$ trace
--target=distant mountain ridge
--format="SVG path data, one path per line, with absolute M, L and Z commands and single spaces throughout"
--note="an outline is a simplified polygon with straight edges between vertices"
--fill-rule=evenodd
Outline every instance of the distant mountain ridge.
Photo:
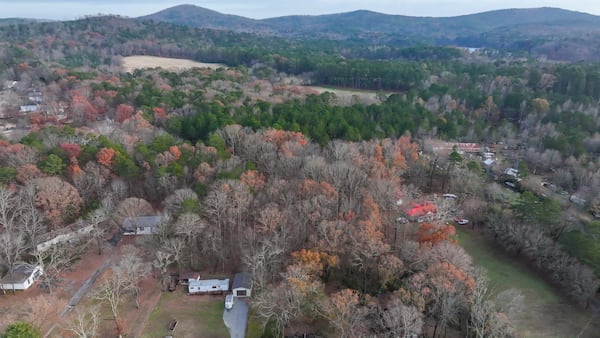
M 13 25 L 25 24 L 39 22 L 50 22 L 54 20 L 39 19 L 19 18 L 0 18 L 0 26 Z
M 365 10 L 361 10 L 343 13 L 311 16 L 297 15 L 278 17 L 258 20 L 234 15 L 229 15 L 192 5 L 180 5 L 146 16 L 138 17 L 139 20 L 150 20 L 203 28 L 274 35 L 291 38 L 311 39 L 318 38 L 374 43 L 384 43 L 400 45 L 427 44 L 455 45 L 473 47 L 487 47 L 507 50 L 520 49 L 539 54 L 552 53 L 559 41 L 571 51 L 574 46 L 585 46 L 591 43 L 600 42 L 600 16 L 549 7 L 525 9 L 508 9 L 451 17 L 418 17 L 398 15 L 391 15 Z M 588 54 L 585 50 L 574 56 L 575 60 L 586 59 Z M 557 51 L 561 56 L 565 52 Z
M 225 14 L 205 8 L 193 5 L 186 4 L 176 6 L 160 11 L 156 13 L 140 17 L 137 19 L 146 20 L 150 20 L 190 26 L 193 27 L 226 30 L 241 32 L 259 32 L 265 29 L 271 33 L 276 33 L 268 28 L 268 24 L 264 23 L 258 20 L 235 15 Z
M 327 35 L 334 32 L 341 38 L 355 38 L 357 33 L 406 34 L 417 36 L 433 32 L 437 35 L 454 36 L 461 34 L 483 33 L 502 28 L 516 27 L 524 25 L 535 25 L 561 27 L 577 30 L 584 29 L 600 31 L 600 16 L 549 7 L 525 9 L 505 9 L 452 17 L 421 17 L 386 14 L 365 10 L 323 15 L 292 15 L 258 20 L 235 15 L 226 14 L 193 5 L 179 5 L 146 16 L 138 17 L 138 19 L 159 21 L 196 27 L 249 32 L 269 32 L 284 36 L 302 36 Z

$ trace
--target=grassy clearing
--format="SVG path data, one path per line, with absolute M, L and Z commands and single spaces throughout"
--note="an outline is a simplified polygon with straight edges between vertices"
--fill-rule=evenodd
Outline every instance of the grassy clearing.
M 143 332 L 142 337 L 151 338 L 162 338 L 169 334 L 172 334 L 177 337 L 187 337 L 192 338 L 197 337 L 216 338 L 229 337 L 229 333 L 223 322 L 223 301 L 222 297 L 214 296 L 188 296 L 179 292 L 163 293 L 159 302 L 153 311 Z M 168 325 L 173 318 L 178 321 L 177 327 L 173 333 L 168 332 Z
M 572 305 L 554 288 L 532 271 L 522 262 L 512 259 L 503 251 L 490 245 L 484 238 L 479 235 L 457 227 L 460 245 L 472 256 L 475 264 L 486 269 L 489 282 L 492 292 L 499 292 L 511 288 L 517 288 L 524 297 L 524 310 L 515 316 L 514 321 L 521 337 L 596 337 L 600 329 L 598 320 L 587 325 L 592 319 L 592 315 Z
M 126 72 L 132 72 L 136 69 L 161 67 L 161 68 L 173 71 L 189 69 L 194 67 L 201 68 L 206 68 L 217 69 L 222 67 L 226 69 L 227 65 L 216 63 L 206 63 L 183 59 L 139 55 L 134 56 L 122 57 L 122 69 Z
M 499 292 L 517 286 L 523 293 L 527 300 L 534 300 L 541 297 L 547 302 L 557 303 L 561 303 L 561 298 L 553 288 L 533 273 L 527 269 L 527 267 L 512 260 L 504 253 L 497 248 L 492 247 L 481 238 L 457 226 L 457 231 L 459 235 L 459 243 L 473 258 L 475 264 L 486 269 L 487 275 L 491 289 L 495 292 Z
M 260 323 L 258 318 L 250 312 L 250 314 L 248 318 L 248 323 L 246 335 L 246 338 L 258 338 L 262 337 L 263 332 L 261 323 Z

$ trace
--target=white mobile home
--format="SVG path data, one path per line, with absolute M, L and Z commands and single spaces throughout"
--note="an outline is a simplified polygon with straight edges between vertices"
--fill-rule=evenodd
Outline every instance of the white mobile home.
M 211 279 L 207 280 L 189 279 L 188 282 L 188 293 L 193 295 L 194 294 L 220 294 L 227 293 L 229 289 L 229 278 L 225 279 Z

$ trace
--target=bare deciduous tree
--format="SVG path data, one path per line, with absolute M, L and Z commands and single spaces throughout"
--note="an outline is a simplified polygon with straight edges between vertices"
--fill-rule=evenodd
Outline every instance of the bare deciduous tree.
M 277 269 L 283 261 L 283 257 L 284 251 L 282 245 L 278 245 L 278 241 L 271 239 L 262 239 L 259 244 L 250 247 L 247 253 L 242 257 L 242 261 L 246 267 L 250 270 L 257 290 L 261 290 L 266 287 L 267 284 L 276 274 Z
M 46 250 L 41 252 L 36 253 L 37 262 L 43 267 L 44 273 L 41 277 L 40 281 L 40 285 L 48 289 L 48 292 L 53 293 L 54 287 L 62 281 L 63 272 L 70 267 L 74 257 L 78 256 L 85 248 L 85 243 L 78 243 L 74 245 L 69 243 L 70 244 L 55 244 Z
M 421 335 L 423 327 L 423 314 L 419 309 L 413 306 L 408 306 L 403 303 L 399 297 L 394 297 L 388 305 L 386 310 L 380 310 L 381 314 L 380 315 L 382 327 L 389 331 L 386 336 L 393 338 L 399 337 L 408 338 L 416 337 Z
M 152 264 L 154 268 L 158 270 L 158 277 L 160 281 L 163 290 L 167 290 L 169 283 L 170 279 L 167 274 L 167 270 L 170 265 L 175 262 L 174 257 L 171 253 L 161 249 L 156 251 L 154 260 Z
M 5 265 L 9 274 L 12 273 L 14 268 L 26 250 L 26 245 L 22 233 L 18 232 L 6 231 L 0 234 L 0 262 Z
M 186 244 L 186 248 L 189 253 L 189 263 L 191 267 L 195 266 L 195 258 L 197 254 L 197 251 L 194 244 L 197 238 L 201 235 L 203 230 L 206 226 L 206 224 L 200 217 L 200 216 L 194 213 L 185 213 L 180 215 L 175 223 L 175 234 L 179 236 L 183 236 Z
M 25 239 L 28 245 L 35 250 L 36 250 L 38 242 L 38 236 L 46 231 L 46 223 L 42 214 L 38 210 L 33 203 L 29 203 L 25 202 L 23 207 L 20 211 L 20 219 L 22 226 L 22 230 L 24 234 Z
M 123 294 L 125 291 L 125 282 L 121 275 L 112 269 L 112 274 L 100 285 L 96 292 L 95 297 L 98 300 L 109 305 L 119 337 L 123 334 L 119 316 L 119 307 L 121 303 Z
M 242 126 L 236 124 L 232 125 L 228 125 L 220 129 L 216 132 L 225 142 L 227 146 L 231 149 L 232 154 L 236 155 L 236 151 L 237 151 L 244 140 L 245 134 Z
M 360 304 L 358 293 L 354 290 L 344 289 L 323 300 L 317 309 L 318 313 L 329 321 L 330 325 L 336 329 L 337 336 L 343 338 L 357 337 L 365 335 L 367 329 L 366 324 L 367 322 L 366 317 L 369 312 L 368 308 Z
M 76 337 L 81 338 L 92 338 L 96 337 L 100 321 L 99 314 L 99 309 L 96 307 L 91 307 L 84 310 L 77 308 L 68 324 L 67 330 L 73 333 Z
M 90 234 L 93 240 L 96 242 L 98 250 L 98 255 L 102 255 L 103 242 L 105 238 L 109 231 L 108 226 L 104 223 L 108 220 L 109 216 L 106 210 L 102 208 L 95 210 L 89 214 L 85 222 L 92 227 Z
M 15 193 L 9 189 L 0 186 L 0 223 L 3 227 L 5 231 L 12 231 L 15 225 L 15 221 L 17 214 L 15 211 L 18 209 L 19 205 L 18 200 Z
M 176 190 L 164 200 L 165 209 L 169 214 L 174 215 L 178 215 L 183 212 L 189 211 L 191 210 L 183 210 L 183 208 L 188 206 L 185 204 L 191 204 L 198 205 L 198 197 L 196 193 L 192 190 L 188 188 Z
M 136 306 L 136 308 L 139 308 L 139 301 L 138 297 L 140 292 L 139 283 L 140 279 L 144 278 L 149 272 L 149 267 L 142 259 L 140 250 L 131 245 L 123 246 L 123 253 L 117 265 L 113 268 L 113 272 L 118 275 L 122 282 L 123 291 L 130 292 L 132 293 Z
M 27 299 L 26 311 L 27 317 L 27 321 L 40 330 L 40 331 L 55 318 L 60 314 L 67 304 L 66 300 L 54 295 L 43 294 L 38 296 Z
M 90 160 L 83 168 L 83 172 L 73 177 L 74 186 L 75 186 L 86 201 L 90 201 L 100 196 L 101 191 L 103 190 L 108 183 L 110 173 L 110 169 Z
M 494 297 L 490 296 L 485 275 L 480 272 L 476 279 L 472 294 L 470 312 L 469 330 L 476 338 L 491 337 L 510 337 L 515 336 L 516 332 L 510 320 L 517 317 L 522 309 L 523 303 L 523 298 L 519 291 L 515 289 L 508 289 L 499 293 Z

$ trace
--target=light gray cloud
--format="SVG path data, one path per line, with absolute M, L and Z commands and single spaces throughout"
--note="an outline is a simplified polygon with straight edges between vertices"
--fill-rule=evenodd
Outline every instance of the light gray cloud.
M 362 9 L 367 9 L 383 13 L 422 16 L 451 16 L 475 13 L 490 10 L 505 8 L 557 7 L 600 15 L 600 1 L 592 0 L 472 0 L 375 0 L 368 1 L 360 0 L 268 0 L 218 0 L 192 1 L 182 0 L 182 1 L 228 14 L 233 14 L 255 18 L 263 18 L 295 14 L 310 15 L 336 13 Z M 59 19 L 72 19 L 86 15 L 105 14 L 116 14 L 133 17 L 149 14 L 179 4 L 179 1 L 150 0 L 82 0 L 63 0 L 55 1 L 33 0 L 0 0 L 0 17 L 17 17 Z

